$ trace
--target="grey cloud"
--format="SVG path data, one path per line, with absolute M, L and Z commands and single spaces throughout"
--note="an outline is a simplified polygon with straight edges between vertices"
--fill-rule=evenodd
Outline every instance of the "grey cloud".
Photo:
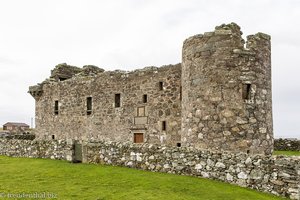
M 300 2 L 296 0 L 255 0 L 251 1 L 235 0 L 224 1 L 220 0 L 182 0 L 130 0 L 98 1 L 94 0 L 84 1 L 66 1 L 56 0 L 42 1 L 36 0 L 20 1 L 0 1 L 0 22 L 1 26 L 0 39 L 0 90 L 6 93 L 0 92 L 0 124 L 13 120 L 30 123 L 30 119 L 34 114 L 34 99 L 27 94 L 27 87 L 41 81 L 49 76 L 51 69 L 58 63 L 66 62 L 73 65 L 82 66 L 86 64 L 93 64 L 111 70 L 119 68 L 127 70 L 150 65 L 160 65 L 180 62 L 182 43 L 184 39 L 195 34 L 213 30 L 215 26 L 224 23 L 236 22 L 241 26 L 244 36 L 258 32 L 264 32 L 272 35 L 272 53 L 274 120 L 275 134 L 288 137 L 300 133 L 299 118 L 300 108 L 296 105 L 299 98 L 300 81 L 298 77 L 300 72 L 299 63 L 300 41 L 299 37 L 300 29 L 298 20 L 300 16 Z M 15 6 L 17 2 L 19 6 Z

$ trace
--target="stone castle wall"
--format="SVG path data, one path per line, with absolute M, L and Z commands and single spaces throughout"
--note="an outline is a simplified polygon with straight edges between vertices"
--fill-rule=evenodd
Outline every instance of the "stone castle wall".
M 275 139 L 274 142 L 274 150 L 289 151 L 300 151 L 300 140 L 294 139 Z
M 246 46 L 241 36 L 240 26 L 232 24 L 217 26 L 215 31 L 191 37 L 183 42 L 182 64 L 164 66 L 159 68 L 153 67 L 137 70 L 132 72 L 108 71 L 90 65 L 80 68 L 63 64 L 57 66 L 52 72 L 51 77 L 39 85 L 30 87 L 29 92 L 36 100 L 36 131 L 38 138 L 43 139 L 76 139 L 83 140 L 98 139 L 110 141 L 127 141 L 136 142 L 136 136 L 142 135 L 142 142 L 157 144 L 166 144 L 172 146 L 190 146 L 203 149 L 223 150 L 237 152 L 243 151 L 252 154 L 271 154 L 273 147 L 272 107 L 271 80 L 271 60 L 270 36 L 260 33 L 248 36 Z M 114 98 L 116 94 L 121 94 L 120 107 L 116 107 Z M 88 98 L 92 99 L 92 109 L 88 112 L 87 108 Z M 144 95 L 147 95 L 147 103 L 143 102 Z
M 182 77 L 182 141 L 185 146 L 192 146 L 204 149 L 227 150 L 238 152 L 262 153 L 269 154 L 272 152 L 273 142 L 271 80 L 271 55 L 270 36 L 260 33 L 253 35 L 247 37 L 246 47 L 243 47 L 245 43 L 241 36 L 240 27 L 233 23 L 232 24 L 217 26 L 214 32 L 210 32 L 188 38 L 184 43 L 183 48 Z
M 38 138 L 43 139 L 51 139 L 52 135 L 57 139 L 65 139 L 69 138 L 82 140 L 97 139 L 101 139 L 119 141 L 133 141 L 134 133 L 142 133 L 144 138 L 144 142 L 175 145 L 180 142 L 181 118 L 180 90 L 181 76 L 181 66 L 180 64 L 166 66 L 159 68 L 155 67 L 151 67 L 131 72 L 113 71 L 104 72 L 98 68 L 93 67 L 94 72 L 91 76 L 90 70 L 87 74 L 85 67 L 81 72 L 76 68 L 75 72 L 71 73 L 72 66 L 63 65 L 59 65 L 52 72 L 51 79 L 44 82 L 41 87 L 42 92 L 36 99 L 36 133 Z M 87 98 L 92 97 L 92 107 L 89 114 L 87 112 Z M 115 101 L 115 94 L 120 94 L 120 106 L 116 108 Z M 58 101 L 58 109 L 56 115 L 54 111 L 55 101 Z M 162 121 L 166 122 L 166 130 L 162 130 Z M 143 98 L 147 94 L 147 103 Z

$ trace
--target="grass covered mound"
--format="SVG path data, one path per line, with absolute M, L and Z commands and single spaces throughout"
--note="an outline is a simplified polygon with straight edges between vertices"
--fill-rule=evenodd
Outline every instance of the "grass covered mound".
M 246 200 L 255 200 L 282 199 L 282 198 L 248 189 L 216 181 L 200 178 L 144 171 L 120 167 L 86 164 L 72 164 L 65 161 L 42 159 L 15 158 L 0 156 L 0 194 L 13 194 L 24 193 L 28 194 L 45 192 L 55 194 L 58 199 L 94 199 L 102 200 L 115 199 L 138 200 L 161 200 L 159 199 L 168 200 L 202 200 L 235 200 L 239 199 Z
M 300 156 L 300 151 L 275 151 L 274 150 L 273 155 L 279 155 L 294 156 Z

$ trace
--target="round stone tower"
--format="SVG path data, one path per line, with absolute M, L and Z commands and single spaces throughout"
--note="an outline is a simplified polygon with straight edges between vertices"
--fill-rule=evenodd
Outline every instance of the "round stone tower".
M 262 33 L 258 33 L 254 35 L 247 36 L 246 48 L 241 35 L 240 27 L 234 23 L 225 25 L 217 26 L 214 32 L 208 32 L 203 34 L 196 35 L 185 40 L 183 45 L 182 66 L 182 144 L 185 146 L 192 146 L 197 148 L 238 152 L 245 152 L 253 154 L 270 154 L 273 149 L 272 103 L 271 84 L 271 55 L 270 36 Z

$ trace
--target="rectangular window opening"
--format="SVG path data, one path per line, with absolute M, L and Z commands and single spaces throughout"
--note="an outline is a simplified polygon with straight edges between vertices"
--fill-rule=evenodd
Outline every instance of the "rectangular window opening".
M 121 106 L 121 94 L 117 93 L 119 94 L 115 94 L 115 106 L 116 108 Z
M 161 80 L 159 83 L 159 90 L 163 90 L 163 82 Z
M 144 138 L 143 133 L 134 133 L 134 143 L 143 143 L 144 142 Z
M 166 131 L 166 121 L 162 121 L 162 131 Z
M 180 101 L 182 101 L 182 86 L 180 86 Z
M 59 77 L 59 81 L 63 81 L 68 79 L 66 78 Z
M 92 112 L 92 97 L 87 97 L 87 115 L 90 115 Z
M 55 139 L 55 135 L 53 135 L 51 137 L 53 141 Z
M 54 112 L 55 115 L 58 115 L 59 111 L 59 105 L 58 101 L 55 101 Z
M 250 98 L 251 84 L 243 84 L 242 92 L 242 96 L 244 100 L 249 100 Z
M 176 143 L 177 147 L 181 147 L 181 143 L 177 143 L 177 145 Z
M 143 97 L 143 103 L 147 103 L 148 100 L 147 95 L 148 94 L 144 94 Z

